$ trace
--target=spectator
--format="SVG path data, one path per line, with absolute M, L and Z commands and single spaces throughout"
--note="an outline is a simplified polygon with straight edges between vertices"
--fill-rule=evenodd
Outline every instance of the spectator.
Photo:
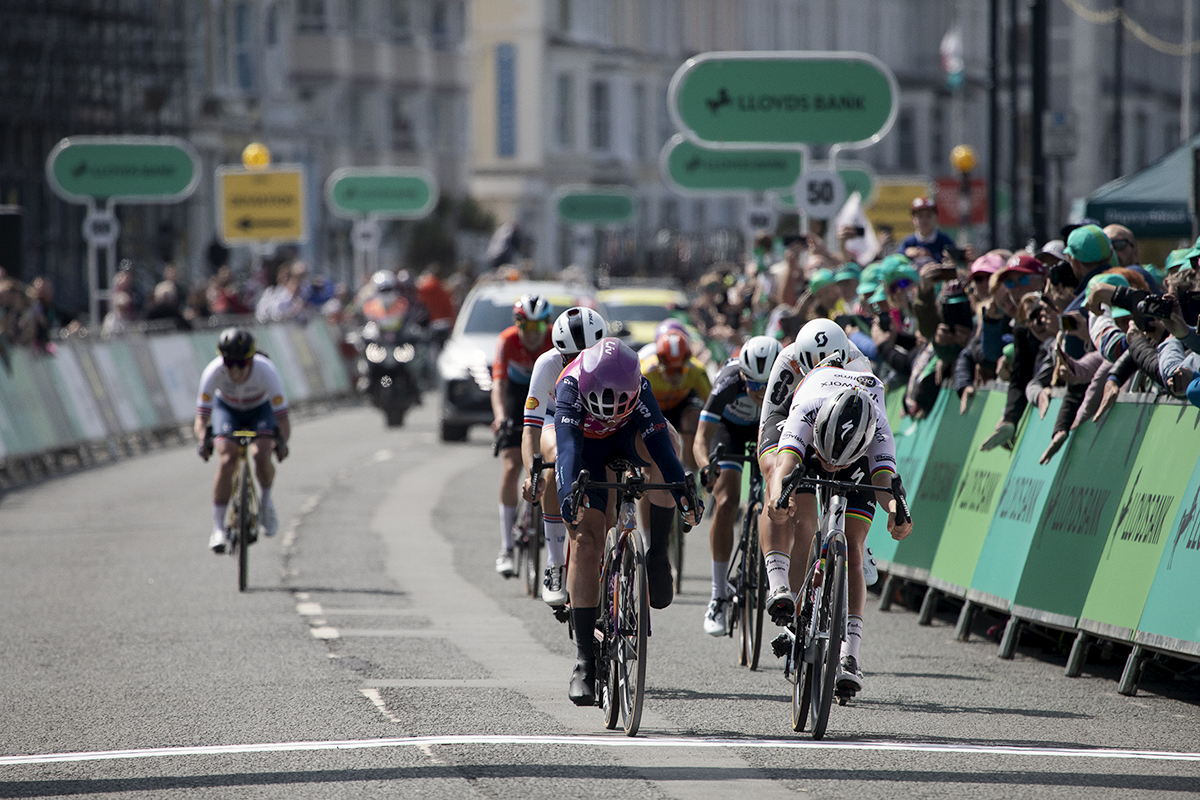
M 209 317 L 212 313 L 209 308 L 207 287 L 200 284 L 194 284 L 188 292 L 185 306 L 182 311 L 183 315 L 191 322 Z
M 255 316 L 262 323 L 303 318 L 305 311 L 305 303 L 301 293 L 306 274 L 306 270 L 301 263 L 281 265 L 277 272 L 277 282 L 275 286 L 265 289 L 255 307 Z
M 39 276 L 34 279 L 28 291 L 29 303 L 22 326 L 25 332 L 25 338 L 35 348 L 53 352 L 53 338 L 57 331 L 69 322 L 67 316 L 54 305 L 54 285 L 49 278 Z
M 232 271 L 228 265 L 223 265 L 218 270 L 215 276 L 211 279 L 207 294 L 207 305 L 212 314 L 219 314 L 242 315 L 252 313 L 250 308 L 243 299 L 233 283 L 233 276 Z
M 955 246 L 953 240 L 946 234 L 937 228 L 937 205 L 932 199 L 925 197 L 918 197 L 911 202 L 911 216 L 915 231 L 901 242 L 898 252 L 911 259 L 926 256 L 938 262 L 943 260 L 946 248 Z
M 1103 232 L 1108 238 L 1114 251 L 1118 266 L 1131 269 L 1140 274 L 1148 285 L 1150 292 L 1161 293 L 1161 280 L 1166 275 L 1159 275 L 1152 272 L 1140 263 L 1140 259 L 1137 242 L 1132 232 L 1127 227 L 1117 224 L 1111 224 L 1103 228 Z
M 135 300 L 131 294 L 121 291 L 117 291 L 112 295 L 111 306 L 103 321 L 100 332 L 102 336 L 111 336 L 123 334 L 138 319 Z
M 152 298 L 152 302 L 146 313 L 146 320 L 169 320 L 173 322 L 177 330 L 190 330 L 192 327 L 191 323 L 182 312 L 177 285 L 169 280 L 164 280 L 156 285 Z

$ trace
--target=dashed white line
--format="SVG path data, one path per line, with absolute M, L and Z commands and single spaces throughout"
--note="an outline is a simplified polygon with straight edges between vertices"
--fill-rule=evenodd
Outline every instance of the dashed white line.
M 1200 753 L 1140 750 L 998 746 L 932 743 L 787 740 L 750 740 L 671 737 L 657 738 L 630 738 L 622 735 L 602 736 L 540 736 L 457 735 L 453 736 L 436 736 L 204 746 L 0 756 L 0 766 L 169 757 L 365 749 L 399 747 L 414 747 L 427 752 L 426 748 L 438 745 L 523 745 L 541 747 L 548 745 L 570 745 L 592 747 L 623 747 L 646 748 L 888 751 L 1010 756 L 1200 762 Z M 370 699 L 370 688 L 362 691 Z
M 399 719 L 388 709 L 378 689 L 374 688 L 364 688 L 359 691 L 374 705 L 384 718 L 393 723 L 399 723 Z

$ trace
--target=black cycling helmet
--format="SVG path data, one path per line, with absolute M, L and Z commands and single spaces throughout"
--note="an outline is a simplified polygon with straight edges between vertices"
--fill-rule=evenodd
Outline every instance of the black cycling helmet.
M 217 349 L 222 358 L 237 360 L 247 360 L 253 357 L 257 350 L 255 338 L 249 331 L 231 326 L 220 333 Z

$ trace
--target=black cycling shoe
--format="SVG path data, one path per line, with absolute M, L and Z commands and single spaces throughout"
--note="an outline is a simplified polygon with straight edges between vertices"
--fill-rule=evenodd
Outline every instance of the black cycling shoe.
M 594 662 L 581 660 L 577 662 L 573 671 L 569 687 L 569 699 L 578 706 L 588 706 L 595 705 L 596 700 L 595 689 Z
M 673 602 L 674 588 L 674 582 L 669 561 L 664 552 L 663 558 L 652 561 L 647 560 L 647 578 L 650 608 L 661 609 L 668 607 Z

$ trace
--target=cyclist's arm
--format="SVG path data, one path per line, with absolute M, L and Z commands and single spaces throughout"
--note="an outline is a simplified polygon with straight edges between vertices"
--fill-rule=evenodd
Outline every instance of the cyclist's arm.
M 633 412 L 633 416 L 637 419 L 642 437 L 649 453 L 662 474 L 665 482 L 680 482 L 684 480 L 685 473 L 668 430 L 668 425 L 650 389 L 649 382 L 644 376 L 642 382 L 642 390 L 638 401 L 640 407 Z M 677 501 L 685 494 L 680 490 L 671 490 Z
M 203 441 L 211 415 L 212 405 L 216 391 L 216 381 L 217 373 L 222 365 L 222 360 L 218 358 L 210 362 L 201 375 L 197 401 L 197 412 L 194 422 L 194 433 L 198 441 Z
M 526 425 L 523 429 L 522 434 L 521 449 L 522 461 L 526 472 L 529 472 L 533 463 L 533 457 L 541 452 L 540 440 L 541 436 L 541 429 L 537 427 Z
M 740 386 L 736 378 L 739 372 L 729 372 L 728 368 L 723 368 L 718 377 L 716 386 L 708 396 L 701 411 L 693 452 L 699 467 L 708 465 L 711 443 L 718 426 L 722 424 L 722 415 L 727 405 L 740 395 Z
M 491 430 L 496 431 L 505 418 L 505 400 L 508 390 L 508 345 L 512 328 L 505 330 L 498 339 L 496 353 L 492 370 L 492 385 L 490 400 L 494 418 Z
M 565 522 L 575 519 L 575 509 L 570 507 L 570 491 L 575 478 L 582 469 L 581 449 L 583 441 L 582 423 L 584 410 L 579 395 L 577 381 L 572 377 L 562 377 L 556 387 L 555 404 L 555 421 L 556 451 L 555 474 L 560 504 L 560 512 Z
M 699 421 L 693 447 L 693 454 L 698 468 L 702 470 L 711 462 L 709 458 L 713 439 L 720 423 L 715 423 L 703 418 Z

